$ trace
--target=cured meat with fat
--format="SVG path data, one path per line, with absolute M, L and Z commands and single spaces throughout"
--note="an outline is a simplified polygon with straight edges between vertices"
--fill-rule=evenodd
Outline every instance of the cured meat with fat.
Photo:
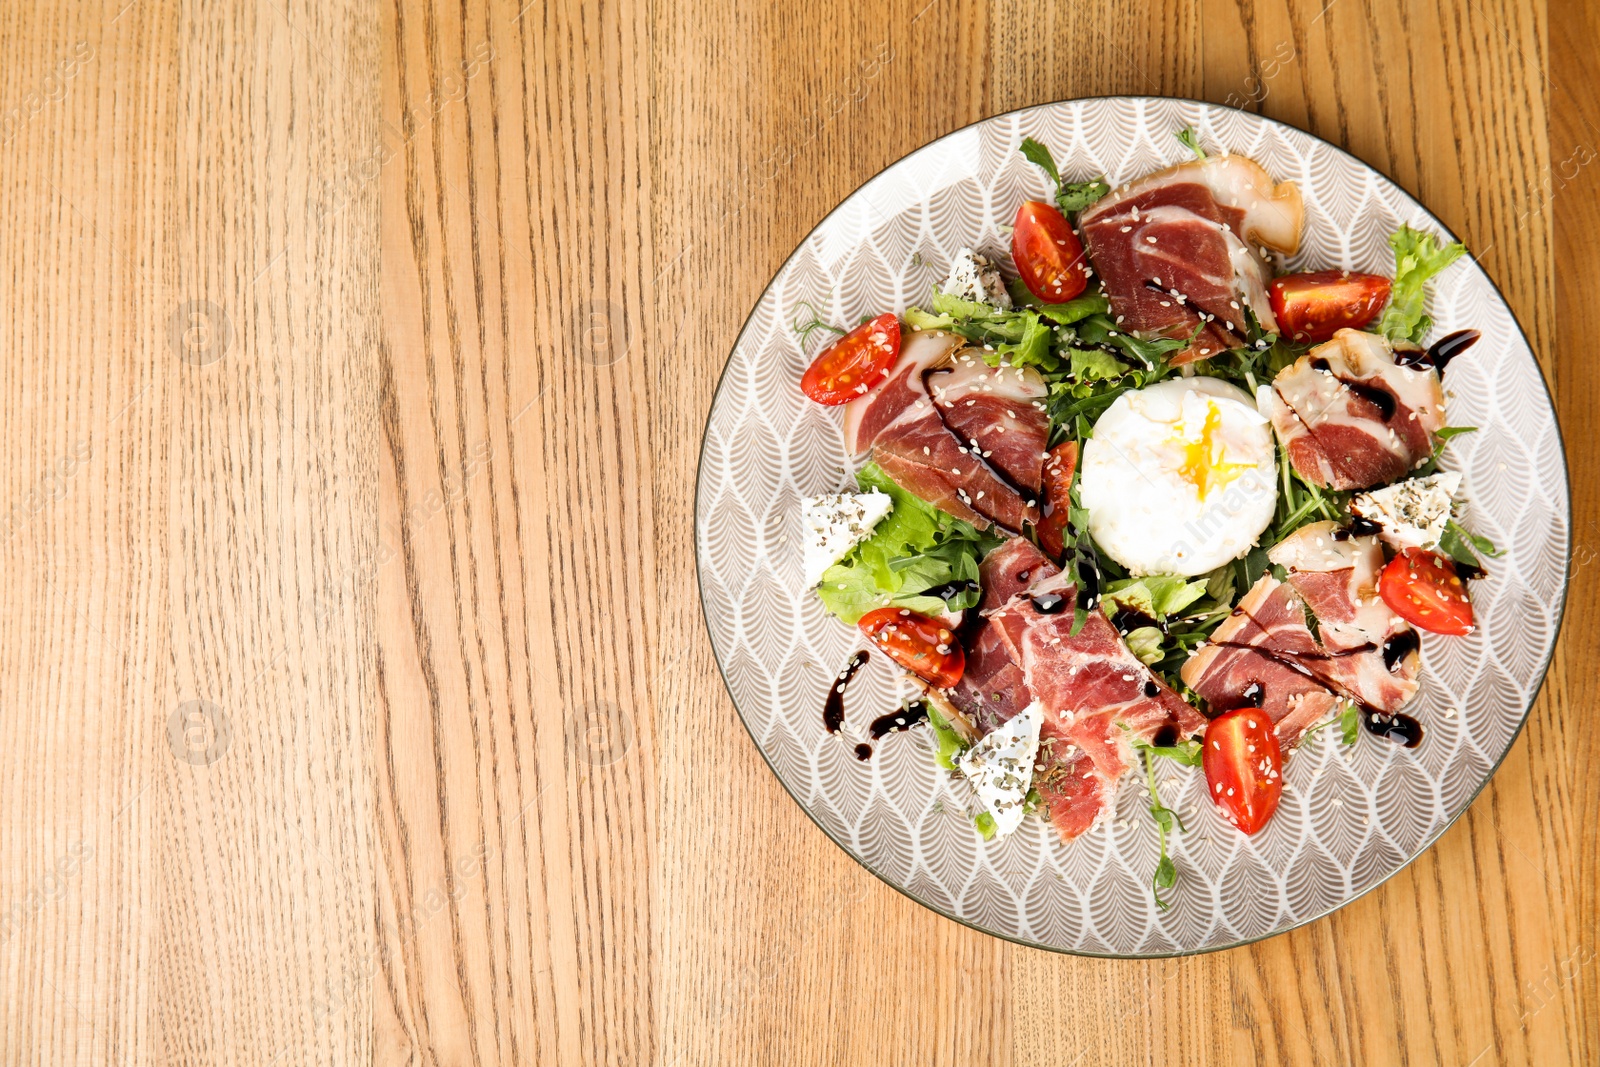
M 1076 587 L 1065 575 L 1054 574 L 1035 581 L 988 615 L 989 624 L 998 630 L 1034 699 L 1042 706 L 1051 743 L 1047 768 L 1035 781 L 1050 807 L 1052 820 L 1065 841 L 1081 833 L 1104 815 L 1112 784 L 1135 763 L 1130 740 L 1173 742 L 1203 730 L 1205 719 L 1128 650 L 1114 626 L 1099 611 L 1091 611 L 1077 634 L 1072 633 Z
M 1375 536 L 1353 536 L 1330 520 L 1301 527 L 1267 552 L 1270 561 L 1289 570 L 1288 579 L 1317 619 L 1320 642 L 1327 651 L 1336 653 L 1383 646 L 1392 638 L 1411 628 L 1387 606 L 1376 589 L 1384 563 L 1383 549 Z
M 964 340 L 955 335 L 934 331 L 911 333 L 885 380 L 872 391 L 845 404 L 845 431 L 848 448 L 857 455 L 869 453 L 885 474 L 908 491 L 952 515 L 984 528 L 992 524 L 1016 533 L 1037 519 L 1036 491 L 1026 498 L 976 450 L 961 440 L 949 429 L 926 384 L 930 375 L 950 366 Z
M 1392 714 L 1411 699 L 1418 687 L 1416 676 L 1417 658 L 1413 655 L 1399 659 L 1391 672 L 1381 649 L 1368 647 L 1336 654 L 1328 651 L 1310 630 L 1304 602 L 1292 586 L 1265 574 L 1239 604 L 1248 621 L 1240 629 L 1233 643 L 1251 645 L 1305 671 L 1337 693 L 1366 707 Z
M 927 385 L 948 429 L 967 447 L 981 451 L 982 458 L 1017 487 L 1038 498 L 1050 425 L 1044 403 L 1049 391 L 1036 369 L 1005 366 L 992 367 L 966 349 L 955 353 L 953 370 L 931 372 Z
M 1145 177 L 1103 198 L 1079 215 L 1078 227 L 1120 327 L 1143 337 L 1187 338 L 1199 331 L 1193 342 L 1172 360 L 1178 366 L 1244 345 L 1248 333 L 1247 308 L 1268 332 L 1278 329 L 1266 291 L 1271 275 L 1264 257 L 1266 249 L 1292 254 L 1298 247 L 1303 216 L 1302 196 L 1294 182 L 1275 184 L 1260 166 L 1244 157 L 1227 155 L 1186 162 Z
M 1380 336 L 1345 328 L 1280 372 L 1271 384 L 1258 388 L 1257 402 L 1262 414 L 1272 421 L 1296 471 L 1311 484 L 1343 490 L 1362 489 L 1400 479 L 1430 458 L 1445 417 L 1442 390 L 1436 370 L 1398 366 L 1389 343 Z
M 1197 650 L 1180 671 L 1184 681 L 1217 713 L 1249 706 L 1259 707 L 1272 723 L 1280 743 L 1286 750 L 1297 745 L 1308 729 L 1327 716 L 1338 704 L 1332 693 L 1313 678 L 1253 648 L 1222 644 L 1209 644 Z
M 1002 724 L 1031 703 L 1032 698 L 1020 668 L 1012 661 L 1008 647 L 995 627 L 982 614 L 999 607 L 1036 580 L 1056 574 L 1060 570 L 1027 539 L 1016 536 L 988 554 L 980 565 L 981 599 L 977 623 L 963 639 L 967 662 L 961 679 L 947 696 L 983 734 Z

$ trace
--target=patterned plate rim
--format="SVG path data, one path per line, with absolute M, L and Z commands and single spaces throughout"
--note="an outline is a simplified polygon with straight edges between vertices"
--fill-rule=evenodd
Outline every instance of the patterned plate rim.
M 1333 905 L 1293 923 L 1253 937 L 1173 951 L 1137 952 L 1101 952 L 1049 944 L 979 925 L 928 901 L 873 866 L 827 828 L 776 769 L 735 697 L 715 640 L 710 641 L 719 676 L 739 719 L 757 752 L 791 800 L 834 845 L 881 882 L 928 910 L 974 931 L 1022 946 L 1065 955 L 1110 959 L 1168 959 L 1225 951 L 1276 937 L 1319 921 L 1380 888 L 1427 852 L 1471 808 L 1515 746 L 1545 685 L 1564 622 L 1572 568 L 1573 539 L 1568 536 L 1555 627 L 1535 685 L 1502 752 L 1457 811 L 1421 842 L 1392 871 Z M 1288 122 L 1194 98 L 1140 95 L 1111 94 L 1062 99 L 997 113 L 953 129 L 916 147 L 863 180 L 807 231 L 775 271 L 743 320 L 721 371 L 704 421 L 694 494 L 694 525 L 696 586 L 708 639 L 712 636 L 700 563 L 701 532 L 699 522 L 702 484 L 711 420 L 721 397 L 737 346 L 772 288 L 814 235 L 879 176 L 931 147 L 971 130 L 1021 115 L 1087 102 L 1182 103 L 1206 109 L 1247 115 L 1261 123 L 1305 136 L 1384 180 L 1452 242 L 1459 239 L 1439 218 L 1391 176 L 1346 150 Z M 1554 427 L 1561 468 L 1561 498 L 1569 531 L 1571 526 L 1570 472 L 1564 438 L 1546 376 L 1518 316 L 1492 276 L 1478 265 L 1531 356 Z

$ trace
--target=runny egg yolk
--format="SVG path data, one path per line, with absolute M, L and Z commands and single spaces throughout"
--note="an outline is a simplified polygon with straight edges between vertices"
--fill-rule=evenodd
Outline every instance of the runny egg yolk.
M 1207 410 L 1197 439 L 1191 439 L 1181 433 L 1171 440 L 1182 452 L 1183 460 L 1176 470 L 1179 476 L 1195 488 L 1199 499 L 1203 500 L 1214 490 L 1224 487 L 1256 466 L 1252 463 L 1226 463 L 1226 444 L 1221 438 L 1221 413 L 1216 403 L 1208 398 L 1205 402 Z

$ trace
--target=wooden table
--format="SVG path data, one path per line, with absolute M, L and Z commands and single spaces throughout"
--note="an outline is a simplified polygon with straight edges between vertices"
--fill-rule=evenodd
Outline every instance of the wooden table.
M 1584 0 L 1095 0 L 1071 4 L 918 0 L 764 6 L 703 1 L 511 4 L 68 0 L 0 9 L 0 330 L 4 338 L 0 545 L 0 1061 L 9 1064 L 1075 1064 L 1571 1064 L 1600 1062 L 1600 779 L 1592 682 L 1600 641 L 1597 469 L 1600 95 L 1600 13 Z M 936 917 L 879 883 L 823 837 L 784 793 L 740 728 L 716 672 L 695 596 L 691 503 L 701 424 L 734 334 L 770 275 L 828 208 L 892 160 L 954 127 L 1025 104 L 1104 92 L 1188 95 L 1263 111 L 1346 146 L 1418 195 L 1466 240 L 1504 290 L 1540 354 L 1564 424 L 1575 489 L 1575 574 L 1563 640 L 1531 721 L 1490 787 L 1442 841 L 1385 886 L 1328 919 L 1252 947 L 1172 962 L 1097 962 L 1018 948 Z

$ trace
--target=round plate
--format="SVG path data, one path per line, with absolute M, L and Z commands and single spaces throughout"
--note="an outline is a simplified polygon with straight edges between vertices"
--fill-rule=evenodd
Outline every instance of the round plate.
M 1567 579 L 1570 518 L 1567 474 L 1556 420 L 1536 361 L 1510 309 L 1479 265 L 1465 256 L 1429 286 L 1435 336 L 1471 326 L 1484 337 L 1446 378 L 1448 422 L 1480 428 L 1451 442 L 1443 466 L 1463 471 L 1467 525 L 1506 550 L 1472 594 L 1480 629 L 1466 639 L 1423 635 L 1423 688 L 1408 710 L 1427 726 L 1423 745 L 1411 751 L 1365 734 L 1349 749 L 1329 729 L 1289 760 L 1280 810 L 1265 830 L 1248 838 L 1227 825 L 1206 797 L 1201 772 L 1166 762 L 1158 771 L 1188 828 L 1172 845 L 1179 876 L 1167 911 L 1156 908 L 1149 888 L 1158 846 L 1139 775 L 1124 776 L 1112 815 L 1080 839 L 1064 845 L 1044 819 L 1030 819 L 1008 838 L 985 842 L 971 826 L 971 789 L 938 768 L 923 730 L 884 738 L 868 763 L 852 753 L 868 722 L 909 693 L 882 657 L 874 657 L 848 693 L 845 734 L 826 734 L 820 712 L 830 680 L 863 639 L 827 613 L 802 580 L 800 498 L 854 487 L 837 410 L 810 403 L 797 386 L 809 359 L 792 325 L 813 308 L 835 325 L 925 301 L 965 245 L 1008 261 L 1007 224 L 1021 199 L 1048 199 L 1047 179 L 1017 152 L 1025 135 L 1047 144 L 1069 180 L 1105 175 L 1114 186 L 1185 157 L 1174 131 L 1193 125 L 1205 146 L 1246 155 L 1303 191 L 1306 216 L 1302 250 L 1289 266 L 1393 273 L 1388 235 L 1403 222 L 1447 234 L 1441 223 L 1384 175 L 1314 136 L 1257 115 L 1192 101 L 1121 96 L 1062 102 L 1001 115 L 959 130 L 912 153 L 858 189 L 818 225 L 778 272 L 745 324 L 721 378 L 705 431 L 697 488 L 696 531 L 703 610 L 726 685 L 749 732 L 783 785 L 827 835 L 880 878 L 937 912 L 998 936 L 1048 949 L 1094 955 L 1157 956 L 1216 949 L 1270 936 L 1329 913 L 1387 879 L 1432 843 L 1480 792 L 1518 734 L 1543 678 L 1560 623 Z

